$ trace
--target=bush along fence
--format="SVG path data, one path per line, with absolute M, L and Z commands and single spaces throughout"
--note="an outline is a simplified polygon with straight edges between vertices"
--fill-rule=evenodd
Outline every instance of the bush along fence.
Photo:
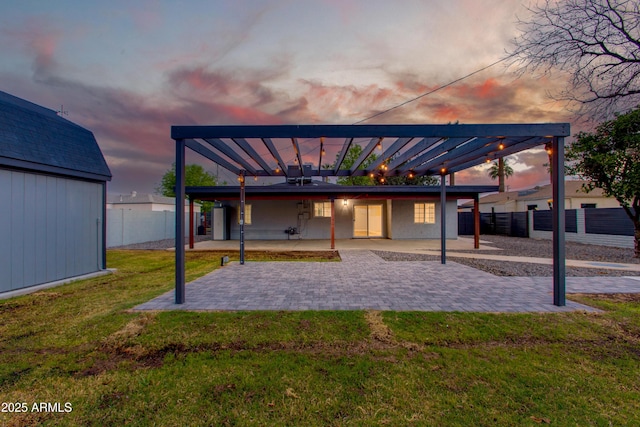
M 586 209 L 573 209 L 565 211 L 565 239 L 569 241 L 615 247 L 634 248 L 634 229 L 633 224 L 622 208 L 588 208 Z M 480 213 L 481 233 L 503 235 L 517 237 L 528 237 L 538 239 L 552 239 L 552 220 L 551 211 L 543 211 L 514 212 L 506 213 Z M 469 212 L 459 213 L 459 235 L 473 235 L 473 214 Z

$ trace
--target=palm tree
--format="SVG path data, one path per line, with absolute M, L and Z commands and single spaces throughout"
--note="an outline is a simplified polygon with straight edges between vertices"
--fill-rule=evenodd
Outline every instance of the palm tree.
M 514 172 L 513 170 L 506 160 L 502 158 L 499 158 L 497 164 L 495 161 L 489 170 L 489 177 L 494 180 L 497 178 L 499 181 L 499 192 L 505 192 L 505 178 L 512 176 Z

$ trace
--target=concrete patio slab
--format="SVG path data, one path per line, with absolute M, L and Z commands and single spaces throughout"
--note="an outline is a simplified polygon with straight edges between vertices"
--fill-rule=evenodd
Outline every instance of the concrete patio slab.
M 409 261 L 387 262 L 368 250 L 345 250 L 339 251 L 343 262 L 248 262 L 243 265 L 233 262 L 186 285 L 186 303 L 179 305 L 174 304 L 174 291 L 169 292 L 134 308 L 138 310 L 227 310 L 231 311 L 256 310 L 367 310 L 501 312 L 562 312 L 580 310 L 595 312 L 599 310 L 567 300 L 567 306 L 559 307 L 552 305 L 552 279 L 548 277 L 500 277 L 450 261 L 446 265 L 428 261 Z M 567 278 L 567 292 L 640 292 L 640 282 L 626 278 L 594 278 Z

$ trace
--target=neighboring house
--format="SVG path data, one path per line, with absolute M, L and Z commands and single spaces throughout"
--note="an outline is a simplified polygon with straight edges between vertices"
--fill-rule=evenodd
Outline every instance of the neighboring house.
M 118 195 L 112 194 L 107 196 L 107 209 L 121 209 L 147 211 L 166 211 L 175 212 L 175 197 L 168 197 L 152 194 L 139 194 L 135 191 L 133 191 L 127 195 Z M 200 213 L 200 206 L 196 203 L 194 206 L 194 211 Z M 188 201 L 185 201 L 185 212 L 188 212 Z
M 549 210 L 552 198 L 552 185 L 545 185 L 522 191 L 515 191 L 492 194 L 480 198 L 479 203 L 479 208 L 481 213 L 522 212 L 530 210 Z M 574 180 L 576 181 L 565 181 L 565 209 L 598 208 L 609 208 L 620 207 L 619 203 L 613 198 L 604 196 L 602 190 L 597 188 L 588 193 L 584 192 L 582 188 L 584 181 Z M 467 210 L 472 209 L 474 203 L 465 203 L 460 206 L 460 210 Z
M 336 239 L 365 238 L 412 239 L 439 239 L 441 230 L 440 187 L 416 186 L 344 186 L 314 181 L 302 186 L 285 183 L 266 186 L 246 186 L 245 223 L 245 237 L 249 240 L 263 240 L 296 238 L 311 239 L 331 239 L 331 200 L 334 199 L 334 229 Z M 240 230 L 239 187 L 187 187 L 186 192 L 196 199 L 216 200 L 218 207 L 214 209 L 212 222 L 214 239 L 239 239 Z M 446 239 L 457 239 L 457 199 L 471 199 L 480 192 L 495 191 L 496 187 L 455 186 L 447 188 Z
M 70 278 L 106 269 L 105 232 L 105 208 L 106 182 L 111 179 L 111 174 L 96 140 L 91 132 L 59 116 L 53 111 L 0 91 L 0 237 L 0 293 Z

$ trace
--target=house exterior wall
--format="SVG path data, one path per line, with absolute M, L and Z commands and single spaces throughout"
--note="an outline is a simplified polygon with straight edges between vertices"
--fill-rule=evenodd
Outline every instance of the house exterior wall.
M 102 231 L 104 198 L 103 193 L 103 184 L 5 169 L 0 169 L 0 253 L 0 293 L 68 278 L 101 270 L 103 253 Z
M 392 232 L 394 239 L 436 239 L 440 238 L 441 223 L 440 202 L 431 200 L 394 200 L 392 204 Z M 435 203 L 435 224 L 414 224 L 414 203 L 419 202 Z M 457 201 L 447 201 L 446 234 L 446 239 L 456 239 L 458 235 L 458 226 Z
M 331 239 L 331 217 L 314 217 L 313 203 L 322 200 L 247 200 L 252 212 L 251 224 L 245 225 L 245 238 L 249 240 L 310 239 Z M 334 203 L 335 217 L 335 239 L 349 239 L 354 237 L 354 206 L 382 205 L 382 238 L 407 239 L 436 239 L 440 237 L 440 201 L 434 202 L 436 210 L 436 224 L 414 224 L 414 200 L 399 200 L 351 199 L 345 204 L 343 199 L 336 199 Z M 457 218 L 457 205 L 455 201 L 447 201 L 447 238 L 453 239 L 457 238 L 458 225 Z M 240 231 L 238 220 L 239 203 L 227 203 L 227 213 L 230 223 L 230 239 L 235 240 L 239 239 Z M 300 234 L 289 236 L 284 231 L 290 227 L 296 228 Z M 434 200 L 418 200 L 429 202 Z

